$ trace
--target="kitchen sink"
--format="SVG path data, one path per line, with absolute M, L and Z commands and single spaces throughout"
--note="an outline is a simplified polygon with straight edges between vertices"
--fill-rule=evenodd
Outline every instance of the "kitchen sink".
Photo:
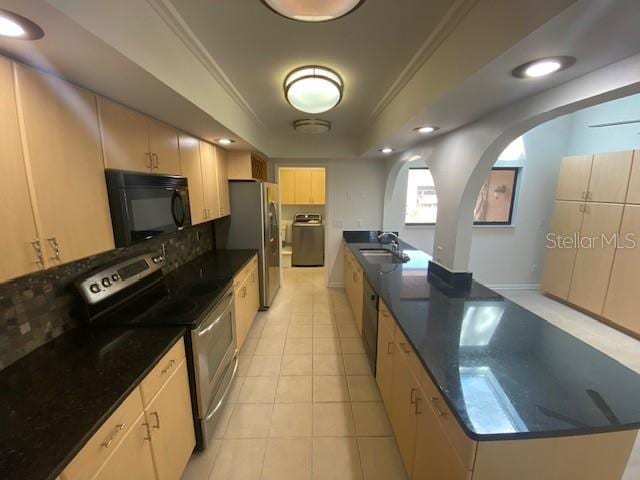
M 374 264 L 389 264 L 404 263 L 402 258 L 389 250 L 385 249 L 359 249 L 360 252 L 369 263 Z

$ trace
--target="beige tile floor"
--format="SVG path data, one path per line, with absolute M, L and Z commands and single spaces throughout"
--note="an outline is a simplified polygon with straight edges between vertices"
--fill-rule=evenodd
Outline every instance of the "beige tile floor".
M 230 392 L 230 400 L 223 414 L 211 446 L 203 453 L 193 455 L 182 480 L 406 480 L 406 475 L 376 383 L 371 374 L 344 290 L 326 288 L 324 268 L 284 268 L 283 284 L 271 309 L 258 315 L 241 352 L 238 376 Z
M 506 297 L 539 315 L 558 327 L 587 343 L 640 374 L 640 342 L 582 313 L 543 295 L 537 290 L 505 290 L 499 292 Z M 640 435 L 637 440 L 624 476 L 622 480 L 640 480 Z

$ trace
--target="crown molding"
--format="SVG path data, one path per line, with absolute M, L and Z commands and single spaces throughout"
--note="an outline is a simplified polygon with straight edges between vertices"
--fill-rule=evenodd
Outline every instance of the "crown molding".
M 188 49 L 200 62 L 211 75 L 221 86 L 237 105 L 255 121 L 264 127 L 264 123 L 236 88 L 194 33 L 180 14 L 172 4 L 170 0 L 146 0 L 150 5 L 159 15 Z
M 384 110 L 394 99 L 413 77 L 417 72 L 435 52 L 454 30 L 473 7 L 477 4 L 479 0 L 457 0 L 430 34 L 402 71 L 398 77 L 376 105 L 365 123 L 368 127 L 375 121 Z

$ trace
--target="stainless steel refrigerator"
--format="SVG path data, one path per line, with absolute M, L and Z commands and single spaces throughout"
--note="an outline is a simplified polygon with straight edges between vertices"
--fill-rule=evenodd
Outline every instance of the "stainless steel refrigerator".
M 231 215 L 217 222 L 215 227 L 217 248 L 230 249 L 258 249 L 261 310 L 270 307 L 280 286 L 280 269 L 279 190 L 277 184 L 252 181 L 229 181 L 230 193 Z

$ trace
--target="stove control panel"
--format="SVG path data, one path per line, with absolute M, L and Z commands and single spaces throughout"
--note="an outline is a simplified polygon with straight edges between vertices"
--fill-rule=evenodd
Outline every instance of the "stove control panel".
M 155 252 L 126 260 L 92 272 L 76 281 L 75 284 L 86 303 L 94 304 L 109 297 L 157 271 L 161 269 L 165 263 L 165 259 L 163 255 Z

